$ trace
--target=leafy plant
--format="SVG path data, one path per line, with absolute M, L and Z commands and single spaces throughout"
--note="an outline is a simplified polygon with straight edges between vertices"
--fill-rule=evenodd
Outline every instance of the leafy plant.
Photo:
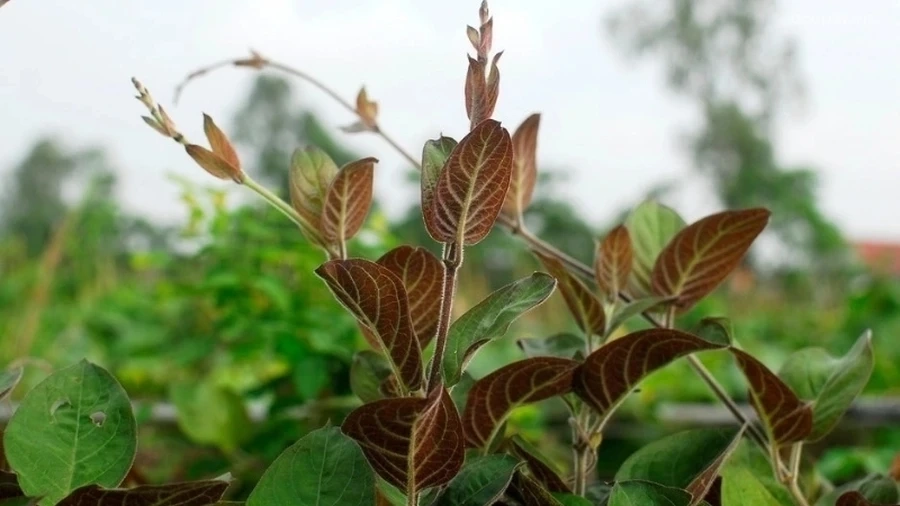
M 770 212 L 759 208 L 722 211 L 688 224 L 669 208 L 646 202 L 599 242 L 593 267 L 579 263 L 532 234 L 522 219 L 536 183 L 536 145 L 539 117 L 533 114 L 512 134 L 492 116 L 499 94 L 499 52 L 491 57 L 493 20 L 483 2 L 479 27 L 466 30 L 477 56 L 469 59 L 464 98 L 471 129 L 459 141 L 443 136 L 425 143 L 421 163 L 401 150 L 421 171 L 421 204 L 425 229 L 442 250 L 440 257 L 412 245 L 401 245 L 375 260 L 351 256 L 352 240 L 364 225 L 372 202 L 375 158 L 363 158 L 339 167 L 321 149 L 299 148 L 290 161 L 290 204 L 249 177 L 228 137 L 207 114 L 202 118 L 209 148 L 190 142 L 136 79 L 138 98 L 151 113 L 143 119 L 159 133 L 180 143 L 195 162 L 212 175 L 250 188 L 293 222 L 326 259 L 314 272 L 353 318 L 372 349 L 359 352 L 353 361 L 350 384 L 362 401 L 338 426 L 329 424 L 307 434 L 278 457 L 250 494 L 245 504 L 568 505 L 808 505 L 826 495 L 801 481 L 803 444 L 824 438 L 858 395 L 872 371 L 872 342 L 867 334 L 843 359 L 819 349 L 800 350 L 779 374 L 739 346 L 724 318 L 706 318 L 699 327 L 678 330 L 678 318 L 715 290 L 739 264 L 768 223 Z M 5 476 L 3 501 L 35 501 L 41 505 L 98 503 L 110 499 L 122 504 L 217 504 L 226 493 L 230 477 L 152 487 L 119 488 L 131 465 L 136 444 L 134 417 L 119 382 L 97 365 L 84 361 L 51 375 L 26 395 L 4 434 L 4 452 L 14 475 Z M 733 429 L 685 431 L 655 442 L 631 455 L 610 483 L 597 482 L 594 472 L 608 421 L 645 377 L 684 358 L 737 418 Z M 476 247 L 498 223 L 522 238 L 548 272 L 536 272 L 496 291 L 457 319 L 452 318 L 459 273 L 467 249 Z M 549 298 L 558 289 L 580 332 L 533 340 L 523 347 L 530 355 L 476 379 L 465 369 L 483 343 L 503 337 L 512 321 Z M 572 466 L 564 475 L 505 424 L 517 408 L 553 399 L 560 401 L 570 413 Z M 699 354 L 728 354 L 745 376 L 753 406 L 763 427 L 746 418 L 700 361 Z M 867 504 L 896 496 L 897 484 L 870 480 L 840 491 L 833 504 Z M 359 118 L 347 131 L 375 133 L 400 149 L 379 127 L 377 104 L 361 89 L 355 105 L 341 102 Z M 236 66 L 290 68 L 255 54 L 233 62 Z M 625 322 L 640 315 L 651 328 L 620 333 Z M 14 388 L 18 372 L 4 374 L 3 394 Z

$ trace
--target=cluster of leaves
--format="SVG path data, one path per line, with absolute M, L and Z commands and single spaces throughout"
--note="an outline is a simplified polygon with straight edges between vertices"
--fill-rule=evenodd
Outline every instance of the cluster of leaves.
M 464 92 L 471 130 L 458 141 L 445 136 L 425 142 L 421 164 L 421 205 L 426 231 L 443 248 L 440 258 L 420 247 L 400 245 L 375 260 L 349 256 L 348 243 L 361 229 L 371 208 L 374 158 L 363 158 L 340 167 L 315 147 L 296 151 L 291 161 L 291 204 L 286 203 L 247 176 L 227 136 L 206 116 L 203 123 L 211 149 L 189 143 L 138 82 L 139 97 L 152 112 L 145 120 L 160 133 L 184 145 L 189 155 L 212 175 L 248 186 L 285 214 L 328 259 L 314 270 L 337 300 L 352 315 L 372 349 L 356 354 L 350 372 L 350 387 L 364 402 L 335 427 L 329 424 L 304 436 L 275 460 L 247 498 L 245 505 L 301 504 L 370 505 L 684 505 L 807 505 L 812 497 L 827 505 L 871 505 L 897 502 L 898 484 L 879 475 L 825 494 L 799 483 L 803 443 L 821 440 L 832 429 L 868 381 L 874 360 L 868 333 L 842 358 L 817 348 L 800 350 L 777 373 L 738 346 L 724 317 L 706 318 L 689 330 L 676 329 L 676 320 L 719 286 L 740 263 L 770 218 L 764 208 L 722 211 L 688 224 L 669 208 L 648 201 L 598 243 L 593 269 L 581 266 L 538 240 L 529 241 L 544 269 L 502 287 L 455 320 L 452 316 L 458 273 L 466 249 L 478 245 L 499 221 L 520 233 L 535 184 L 538 116 L 530 116 L 512 135 L 492 115 L 499 91 L 498 56 L 488 65 L 494 23 L 483 3 L 480 28 L 467 30 L 478 59 L 471 59 Z M 50 376 L 28 393 L 3 434 L 4 452 L 12 473 L 4 474 L 3 501 L 9 504 L 221 504 L 231 477 L 168 485 L 119 488 L 136 452 L 135 420 L 124 390 L 106 370 L 83 360 Z M 606 424 L 644 377 L 685 357 L 703 374 L 699 353 L 729 353 L 744 376 L 762 430 L 739 414 L 736 428 L 684 431 L 655 442 L 632 454 L 608 484 L 591 479 Z M 475 379 L 465 368 L 483 344 L 504 336 L 512 321 L 549 298 L 557 288 L 581 332 L 520 342 L 527 357 Z M 556 398 L 571 411 L 573 466 L 564 474 L 505 424 L 515 408 Z M 377 132 L 377 106 L 362 91 L 356 105 L 360 123 L 354 130 Z M 653 328 L 617 335 L 624 322 L 641 315 Z M 4 377 L 4 394 L 14 387 L 21 372 L 13 369 Z

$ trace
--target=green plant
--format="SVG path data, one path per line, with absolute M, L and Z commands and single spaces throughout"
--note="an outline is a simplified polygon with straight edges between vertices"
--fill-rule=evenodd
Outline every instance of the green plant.
M 210 149 L 189 142 L 138 80 L 133 83 L 151 115 L 143 119 L 155 130 L 183 145 L 187 153 L 211 175 L 248 187 L 286 216 L 327 258 L 315 271 L 337 300 L 351 313 L 372 349 L 357 353 L 350 371 L 350 385 L 363 402 L 337 426 L 329 424 L 302 437 L 275 460 L 246 499 L 246 505 L 314 504 L 555 505 L 810 505 L 812 500 L 831 501 L 822 481 L 803 475 L 802 445 L 825 437 L 869 380 L 874 356 L 868 333 L 841 359 L 815 347 L 797 351 L 778 375 L 740 347 L 724 317 L 708 317 L 686 330 L 676 328 L 679 318 L 720 285 L 739 263 L 768 222 L 770 213 L 761 208 L 723 211 L 689 224 L 666 206 L 647 201 L 599 242 L 593 267 L 581 264 L 534 236 L 522 220 L 536 182 L 537 115 L 529 118 L 512 134 L 491 116 L 499 93 L 498 53 L 490 60 L 493 20 L 482 3 L 479 28 L 467 28 L 477 58 L 470 57 L 464 96 L 471 130 L 458 141 L 443 136 L 425 143 L 421 163 L 406 153 L 377 125 L 377 105 L 361 90 L 355 107 L 342 101 L 360 120 L 348 130 L 379 134 L 421 170 L 421 200 L 424 223 L 430 237 L 443 246 L 440 258 L 419 247 L 400 245 L 374 261 L 351 256 L 351 239 L 362 229 L 371 205 L 375 158 L 366 158 L 338 167 L 321 149 L 298 149 L 291 160 L 291 203 L 286 202 L 247 175 L 228 137 L 204 114 L 204 127 Z M 226 476 L 198 482 L 119 489 L 135 454 L 135 419 L 123 389 L 106 370 L 83 360 L 50 376 L 27 394 L 4 432 L 4 452 L 14 474 L 4 474 L 3 497 L 7 504 L 219 504 L 231 480 Z M 736 417 L 735 428 L 688 430 L 659 440 L 632 454 L 608 484 L 596 480 L 593 472 L 607 422 L 643 378 L 683 357 Z M 458 271 L 468 250 L 482 241 L 498 222 L 522 238 L 545 268 L 496 291 L 456 320 L 452 319 Z M 513 320 L 548 299 L 557 287 L 581 334 L 559 334 L 522 344 L 527 356 L 477 379 L 465 370 L 473 355 L 487 342 L 502 337 Z M 560 400 L 570 412 L 572 463 L 570 473 L 561 473 L 524 439 L 507 430 L 507 419 L 517 408 L 552 399 Z M 731 355 L 744 375 L 761 427 L 744 417 L 698 357 L 715 353 Z M 834 505 L 896 502 L 897 484 L 883 477 L 873 477 L 833 494 Z M 311 81 L 309 76 L 255 54 L 234 65 L 282 69 Z M 640 316 L 651 328 L 620 334 L 622 324 Z M 1 392 L 9 393 L 21 374 L 16 368 L 4 376 Z

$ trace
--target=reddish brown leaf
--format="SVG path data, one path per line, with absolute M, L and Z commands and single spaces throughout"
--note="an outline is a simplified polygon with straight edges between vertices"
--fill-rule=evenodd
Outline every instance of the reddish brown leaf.
M 409 299 L 409 309 L 413 327 L 422 348 L 426 346 L 435 335 L 439 316 L 443 278 L 443 266 L 440 260 L 427 250 L 404 245 L 396 248 L 383 255 L 377 262 L 394 272 L 403 282 Z
M 190 144 L 185 146 L 185 150 L 198 165 L 212 175 L 220 179 L 231 179 L 240 184 L 243 180 L 243 174 L 240 169 L 232 165 L 215 153 L 201 146 Z
M 849 491 L 844 493 L 836 500 L 835 506 L 898 506 L 895 504 L 877 504 L 870 501 L 861 493 L 858 491 Z
M 551 492 L 541 485 L 538 480 L 525 474 L 520 470 L 515 473 L 509 487 L 507 493 L 521 504 L 525 506 L 557 506 L 562 504 L 554 498 Z
M 421 351 L 414 333 L 409 313 L 409 303 L 402 280 L 388 268 L 371 261 L 360 259 L 331 260 L 318 267 L 315 272 L 323 278 L 334 295 L 358 320 L 376 335 L 384 354 L 390 358 L 395 373 L 410 391 L 418 390 L 422 386 L 423 378 Z
M 207 114 L 203 114 L 204 122 L 204 132 L 210 144 L 212 152 L 222 158 L 230 165 L 239 170 L 241 169 L 241 164 L 234 147 L 228 138 Z
M 320 244 L 324 242 L 321 236 L 320 226 L 324 203 L 329 186 L 338 173 L 338 168 L 329 155 L 322 150 L 313 146 L 302 149 L 297 149 L 292 154 L 289 180 L 290 184 L 290 195 L 292 207 L 313 227 L 318 227 L 312 231 L 304 229 L 304 233 L 314 242 Z
M 721 349 L 725 345 L 708 342 L 694 335 L 671 329 L 653 328 L 632 333 L 609 342 L 593 352 L 575 374 L 573 385 L 574 392 L 603 416 L 610 414 L 641 379 L 652 372 L 687 354 L 706 350 Z
M 624 225 L 620 225 L 615 228 L 598 244 L 594 263 L 595 275 L 600 290 L 605 294 L 610 302 L 617 300 L 619 292 L 626 288 L 633 263 L 633 250 L 629 232 Z
M 490 117 L 490 114 L 485 114 L 487 107 L 487 101 L 486 64 L 470 57 L 468 57 L 469 64 L 466 77 L 465 86 L 465 103 L 467 115 L 473 128 Z
M 343 244 L 357 233 L 364 222 L 371 205 L 374 165 L 379 160 L 369 157 L 348 164 L 341 168 L 329 186 L 325 196 L 320 227 L 323 236 L 328 240 Z
M 493 114 L 498 98 L 499 94 L 500 74 L 498 66 L 499 60 L 503 53 L 502 50 L 493 56 L 490 70 L 487 76 L 487 80 L 485 90 L 486 95 L 484 101 L 486 109 L 482 112 L 484 119 L 490 118 Z
M 424 222 L 427 230 L 431 235 L 430 223 L 435 223 L 434 192 L 440 175 L 450 155 L 458 144 L 456 140 L 442 136 L 437 139 L 426 141 L 423 149 L 421 167 L 421 195 L 420 199 Z
M 556 470 L 542 458 L 526 448 L 524 441 L 517 437 L 507 441 L 510 453 L 524 461 L 530 474 L 550 492 L 571 493 L 570 487 L 565 483 Z
M 432 392 L 427 399 L 409 397 L 379 400 L 362 406 L 350 413 L 342 425 L 343 432 L 358 442 L 370 463 L 379 475 L 408 494 L 414 494 L 449 481 L 459 472 L 464 460 L 464 446 L 459 416 L 446 389 L 439 387 Z
M 451 154 L 439 175 L 429 204 L 431 209 L 424 213 L 426 226 L 430 235 L 439 242 L 472 245 L 481 241 L 490 231 L 502 207 L 509 186 L 512 162 L 512 146 L 509 134 L 497 121 L 487 120 L 480 124 L 460 141 Z
M 127 489 L 104 489 L 95 485 L 84 486 L 74 491 L 57 505 L 59 506 L 115 505 L 140 506 L 203 506 L 217 503 L 224 494 L 230 484 L 230 480 L 217 480 L 176 483 L 161 485 L 144 485 Z
M 803 403 L 791 389 L 775 374 L 759 361 L 747 353 L 737 349 L 730 350 L 734 355 L 750 386 L 751 403 L 762 421 L 772 441 L 779 445 L 802 441 L 812 430 L 812 408 L 807 404 Z
M 362 87 L 357 95 L 356 104 L 356 110 L 360 118 L 360 122 L 369 129 L 374 129 L 377 125 L 378 105 L 376 102 L 369 100 L 365 87 Z
M 764 229 L 771 213 L 766 209 L 754 208 L 744 210 L 726 211 L 706 217 L 688 226 L 675 235 L 656 260 L 652 275 L 653 290 L 657 295 L 676 297 L 675 305 L 680 312 L 684 312 L 717 287 L 740 262 L 755 239 Z
M 531 202 L 537 176 L 536 161 L 537 137 L 541 115 L 536 113 L 527 117 L 515 131 L 512 137 L 513 153 L 513 166 L 510 187 L 504 205 L 504 212 L 513 217 L 520 220 L 522 215 Z
M 501 368 L 476 382 L 469 392 L 462 419 L 467 445 L 471 447 L 480 447 L 489 443 L 494 437 L 498 428 L 512 410 L 521 405 L 539 401 L 567 393 L 571 390 L 573 373 L 579 363 L 573 360 L 551 357 L 536 357 L 516 362 Z
M 467 37 L 472 45 L 474 50 L 478 51 L 480 46 L 481 42 L 480 43 L 481 37 L 479 32 L 476 28 L 467 25 Z
M 579 279 L 571 274 L 558 259 L 537 252 L 533 252 L 547 269 L 550 274 L 557 279 L 559 290 L 563 297 L 579 328 L 584 332 L 601 336 L 605 336 L 606 326 L 606 318 L 605 311 L 601 302 L 587 286 Z

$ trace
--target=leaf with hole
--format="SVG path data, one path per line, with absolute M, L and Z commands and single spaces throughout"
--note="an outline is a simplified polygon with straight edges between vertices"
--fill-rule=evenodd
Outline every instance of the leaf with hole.
M 2 400 L 9 396 L 18 384 L 22 377 L 24 370 L 22 367 L 15 367 L 13 368 L 0 371 L 0 400 Z
M 650 443 L 635 452 L 622 463 L 615 477 L 616 481 L 637 480 L 651 481 L 662 485 L 686 490 L 692 497 L 690 506 L 697 505 L 703 500 L 722 467 L 738 445 L 743 430 L 727 429 L 693 429 L 679 432 Z
M 486 120 L 475 127 L 452 151 L 437 179 L 429 205 L 431 209 L 424 213 L 426 227 L 430 235 L 439 242 L 463 245 L 473 245 L 478 243 L 490 232 L 506 198 L 512 169 L 512 146 L 509 134 L 496 120 Z
M 438 387 L 429 394 L 428 398 L 405 397 L 380 400 L 364 405 L 350 413 L 342 424 L 343 432 L 358 442 L 367 459 L 377 473 L 388 482 L 411 495 L 419 493 L 428 488 L 441 485 L 448 482 L 457 475 L 464 461 L 463 435 L 458 414 L 448 393 L 443 387 Z
M 517 341 L 518 346 L 521 348 L 527 357 L 551 356 L 570 359 L 578 359 L 583 358 L 585 347 L 585 342 L 584 338 L 570 333 L 560 333 L 544 338 L 533 338 L 521 339 Z
M 524 120 L 514 132 L 511 139 L 513 148 L 513 165 L 510 186 L 503 209 L 505 213 L 519 221 L 531 202 L 537 177 L 536 161 L 537 137 L 541 117 L 539 113 L 534 113 Z
M 351 363 L 349 379 L 351 391 L 364 402 L 369 402 L 381 399 L 384 395 L 381 389 L 383 384 L 390 376 L 392 371 L 390 363 L 386 357 L 372 350 L 361 350 L 355 354 Z
M 808 404 L 802 402 L 790 388 L 761 362 L 747 353 L 737 349 L 730 349 L 750 386 L 751 404 L 762 421 L 770 437 L 777 445 L 782 445 L 802 441 L 809 435 L 812 429 L 812 410 Z
M 494 439 L 500 425 L 512 410 L 522 405 L 548 399 L 571 391 L 573 374 L 579 363 L 573 360 L 550 357 L 538 357 L 515 362 L 499 369 L 477 381 L 470 391 L 462 418 L 467 445 L 471 447 L 483 447 Z
M 349 163 L 340 169 L 328 187 L 324 198 L 320 226 L 320 230 L 325 239 L 341 244 L 355 236 L 363 224 L 371 206 L 372 199 L 374 166 L 379 160 L 369 157 Z
M 324 280 L 333 294 L 357 319 L 360 323 L 372 331 L 377 337 L 384 354 L 390 358 L 395 373 L 409 390 L 414 391 L 422 387 L 423 377 L 421 351 L 412 326 L 407 295 L 401 279 L 389 269 L 377 263 L 361 259 L 333 260 L 321 265 L 315 272 Z
M 403 245 L 393 249 L 376 261 L 386 267 L 400 278 L 406 290 L 409 303 L 410 315 L 415 333 L 423 349 L 435 336 L 437 327 L 442 293 L 443 273 L 443 265 L 437 257 L 424 248 Z
M 584 283 L 569 272 L 559 260 L 535 251 L 535 254 L 547 269 L 550 274 L 557 279 L 560 291 L 579 328 L 586 333 L 595 335 L 604 336 L 606 329 L 606 316 L 602 303 Z
M 871 332 L 867 331 L 857 341 L 850 351 L 842 358 L 833 357 L 824 349 L 816 347 L 800 350 L 790 355 L 781 368 L 779 376 L 800 398 L 811 402 L 813 420 L 811 433 L 806 437 L 807 441 L 819 441 L 832 430 L 868 382 L 874 367 L 874 357 L 871 339 Z
M 136 449 L 136 424 L 131 405 L 123 388 L 106 370 L 85 360 L 51 374 L 27 393 L 6 427 L 3 444 L 8 463 L 17 474 L 21 489 L 29 496 L 42 497 L 41 505 L 54 504 L 79 487 L 91 484 L 112 488 L 119 485 L 134 461 Z
M 641 480 L 629 480 L 615 483 L 610 493 L 608 506 L 688 506 L 691 502 L 691 495 L 687 491 L 677 488 L 665 486 L 657 483 Z
M 494 504 L 508 487 L 516 470 L 521 466 L 522 462 L 510 455 L 499 454 L 477 456 L 466 462 L 458 475 L 450 482 L 433 506 L 484 506 Z
M 78 489 L 56 505 L 59 506 L 79 506 L 112 504 L 126 506 L 204 506 L 217 503 L 225 493 L 231 482 L 230 474 L 220 479 L 206 480 L 158 485 L 146 485 L 125 489 L 105 489 L 92 484 Z
M 725 348 L 720 344 L 709 342 L 691 334 L 671 329 L 653 328 L 632 333 L 604 344 L 589 356 L 575 374 L 573 385 L 574 392 L 603 417 L 607 417 L 645 376 L 683 356 L 696 352 Z
M 708 216 L 688 226 L 675 235 L 658 257 L 651 276 L 654 294 L 675 297 L 674 305 L 679 312 L 684 312 L 716 288 L 739 264 L 754 241 L 767 225 L 771 213 L 767 209 L 754 208 L 741 210 L 730 210 Z
M 554 278 L 544 273 L 536 272 L 529 276 L 518 280 L 495 291 L 456 320 L 449 329 L 447 341 L 447 348 L 443 361 L 443 371 L 446 384 L 450 387 L 457 382 L 466 364 L 478 349 L 489 341 L 503 336 L 513 322 L 523 314 L 544 302 L 552 293 L 556 285 Z
M 594 267 L 595 276 L 599 289 L 606 295 L 607 301 L 611 303 L 617 301 L 619 292 L 626 290 L 634 260 L 634 254 L 630 234 L 627 228 L 623 225 L 619 225 L 612 230 L 603 240 L 599 242 L 596 249 Z
M 338 427 L 325 427 L 309 433 L 283 452 L 265 472 L 247 499 L 246 506 L 265 506 L 279 504 L 290 504 L 300 506 L 367 506 L 375 504 L 375 477 L 360 448 L 355 442 L 343 434 Z
M 625 222 L 625 226 L 629 230 L 632 241 L 634 262 L 629 286 L 629 290 L 635 298 L 641 298 L 652 294 L 651 273 L 659 255 L 674 236 L 687 225 L 685 221 L 672 209 L 653 201 L 645 201 L 632 210 Z

